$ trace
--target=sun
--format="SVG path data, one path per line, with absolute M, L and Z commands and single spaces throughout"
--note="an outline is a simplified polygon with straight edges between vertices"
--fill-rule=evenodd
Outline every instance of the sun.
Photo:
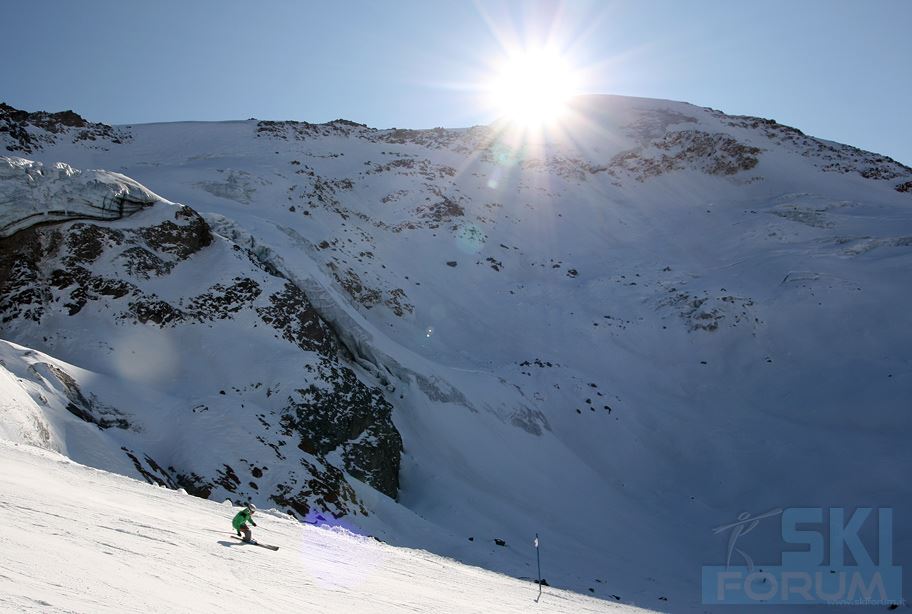
M 574 68 L 559 52 L 546 48 L 521 51 L 511 54 L 496 68 L 487 88 L 489 102 L 500 116 L 510 122 L 527 128 L 544 127 L 553 124 L 566 114 L 568 101 L 576 92 L 577 86 Z

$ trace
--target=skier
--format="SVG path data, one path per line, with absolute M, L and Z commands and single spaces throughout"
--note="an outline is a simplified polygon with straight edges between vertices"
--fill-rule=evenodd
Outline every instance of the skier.
M 256 510 L 256 506 L 252 503 L 248 503 L 245 507 L 234 516 L 232 523 L 233 528 L 236 530 L 238 536 L 240 537 L 243 531 L 243 541 L 248 542 L 252 541 L 251 531 L 247 526 L 248 521 L 254 527 L 258 526 L 253 522 L 252 517 Z

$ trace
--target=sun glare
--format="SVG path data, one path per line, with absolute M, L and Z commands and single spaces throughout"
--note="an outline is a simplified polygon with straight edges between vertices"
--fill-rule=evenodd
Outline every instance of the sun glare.
M 511 122 L 526 127 L 543 127 L 556 121 L 566 112 L 568 100 L 574 95 L 576 87 L 573 68 L 559 53 L 548 49 L 526 50 L 512 55 L 498 67 L 488 86 L 490 102 L 501 116 Z

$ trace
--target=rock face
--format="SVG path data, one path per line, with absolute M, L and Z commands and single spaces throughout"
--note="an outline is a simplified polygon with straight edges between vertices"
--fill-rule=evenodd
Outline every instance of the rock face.
M 101 144 L 120 144 L 130 139 L 129 133 L 125 130 L 113 128 L 105 124 L 88 122 L 78 114 L 70 110 L 56 113 L 38 112 L 28 112 L 16 109 L 4 103 L 0 103 L 0 137 L 4 137 L 6 151 L 14 152 L 33 153 L 48 145 L 52 145 L 63 139 L 68 139 L 72 142 L 98 142 L 100 147 L 105 147 Z
M 761 152 L 760 148 L 744 145 L 727 135 L 688 130 L 683 130 L 664 135 L 661 139 L 649 144 L 657 151 L 647 152 L 634 150 L 620 154 L 612 161 L 611 168 L 630 172 L 639 182 L 663 174 L 687 168 L 696 168 L 709 175 L 733 175 L 754 168 L 758 162 L 757 154 Z
M 5 337 L 41 339 L 44 347 L 69 347 L 74 355 L 92 347 L 111 361 L 131 360 L 114 349 L 125 331 L 154 331 L 177 340 L 175 355 L 203 361 L 199 345 L 269 361 L 278 352 L 285 363 L 271 379 L 238 382 L 237 375 L 202 369 L 208 382 L 187 381 L 174 373 L 152 386 L 181 400 L 167 413 L 138 399 L 116 399 L 102 386 L 87 390 L 78 371 L 69 374 L 67 366 L 42 362 L 43 383 L 70 416 L 103 431 L 117 453 L 125 456 L 143 479 L 200 495 L 272 502 L 302 517 L 314 507 L 337 516 L 366 512 L 348 482 L 353 477 L 396 499 L 402 441 L 391 419 L 391 407 L 376 386 L 356 374 L 331 328 L 318 315 L 303 292 L 291 282 L 258 266 L 244 249 L 213 235 L 207 223 L 192 208 L 166 203 L 134 182 L 123 184 L 132 190 L 122 197 L 138 206 L 116 211 L 107 221 L 91 207 L 69 215 L 80 221 L 58 221 L 40 210 L 39 196 L 28 192 L 47 178 L 47 171 L 27 161 L 3 159 L 10 171 L 0 177 L 0 191 L 22 195 L 3 211 L 15 231 L 0 239 L 0 333 Z M 79 196 L 91 204 L 95 185 L 67 166 L 50 171 L 59 187 L 52 193 Z M 136 434 L 155 430 L 182 445 L 157 446 Z M 204 425 L 217 410 L 224 424 Z M 229 432 L 224 423 L 243 425 L 241 434 Z M 198 445 L 214 450 L 204 455 L 192 453 Z M 118 363 L 114 368 L 129 373 L 131 369 Z

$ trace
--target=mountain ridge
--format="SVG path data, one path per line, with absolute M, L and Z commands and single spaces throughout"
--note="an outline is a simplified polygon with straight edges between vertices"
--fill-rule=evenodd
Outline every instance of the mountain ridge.
M 90 123 L 72 110 L 53 113 L 42 111 L 29 113 L 0 102 L 0 120 L 6 123 L 0 126 L 0 132 L 6 132 L 8 136 L 27 134 L 29 125 L 53 134 L 65 132 L 69 128 L 91 128 L 95 130 L 99 139 L 108 138 L 113 144 L 120 144 L 125 135 L 111 136 L 114 129 L 128 131 L 135 126 L 155 126 L 179 124 L 245 124 L 253 121 L 257 122 L 258 131 L 268 132 L 272 129 L 292 127 L 305 130 L 332 129 L 341 130 L 363 128 L 369 133 L 390 139 L 407 136 L 449 133 L 462 134 L 486 128 L 501 131 L 509 130 L 509 120 L 496 120 L 492 124 L 452 128 L 435 127 L 422 129 L 378 128 L 347 119 L 337 119 L 321 123 L 313 123 L 301 120 L 267 120 L 252 118 L 245 120 L 205 120 L 139 123 L 108 125 L 100 123 Z M 659 110 L 671 105 L 683 110 L 689 109 L 696 112 L 708 112 L 719 117 L 727 117 L 733 126 L 736 122 L 756 128 L 762 126 L 774 132 L 784 133 L 791 137 L 805 137 L 828 146 L 834 150 L 846 148 L 862 156 L 874 156 L 879 162 L 898 167 L 902 172 L 895 175 L 910 174 L 909 167 L 889 157 L 843 144 L 835 141 L 809 137 L 796 128 L 780 124 L 774 120 L 748 115 L 730 115 L 710 107 L 701 107 L 681 101 L 613 95 L 581 95 L 572 99 L 568 105 L 572 113 L 583 116 L 592 114 L 593 107 L 603 107 L 607 105 L 639 105 L 640 109 Z M 94 140 L 97 136 L 83 130 L 76 135 L 75 140 Z M 26 145 L 19 144 L 20 150 L 12 143 L 7 143 L 7 150 L 30 152 Z M 48 141 L 46 137 L 37 141 L 33 146 L 41 147 L 41 141 Z

